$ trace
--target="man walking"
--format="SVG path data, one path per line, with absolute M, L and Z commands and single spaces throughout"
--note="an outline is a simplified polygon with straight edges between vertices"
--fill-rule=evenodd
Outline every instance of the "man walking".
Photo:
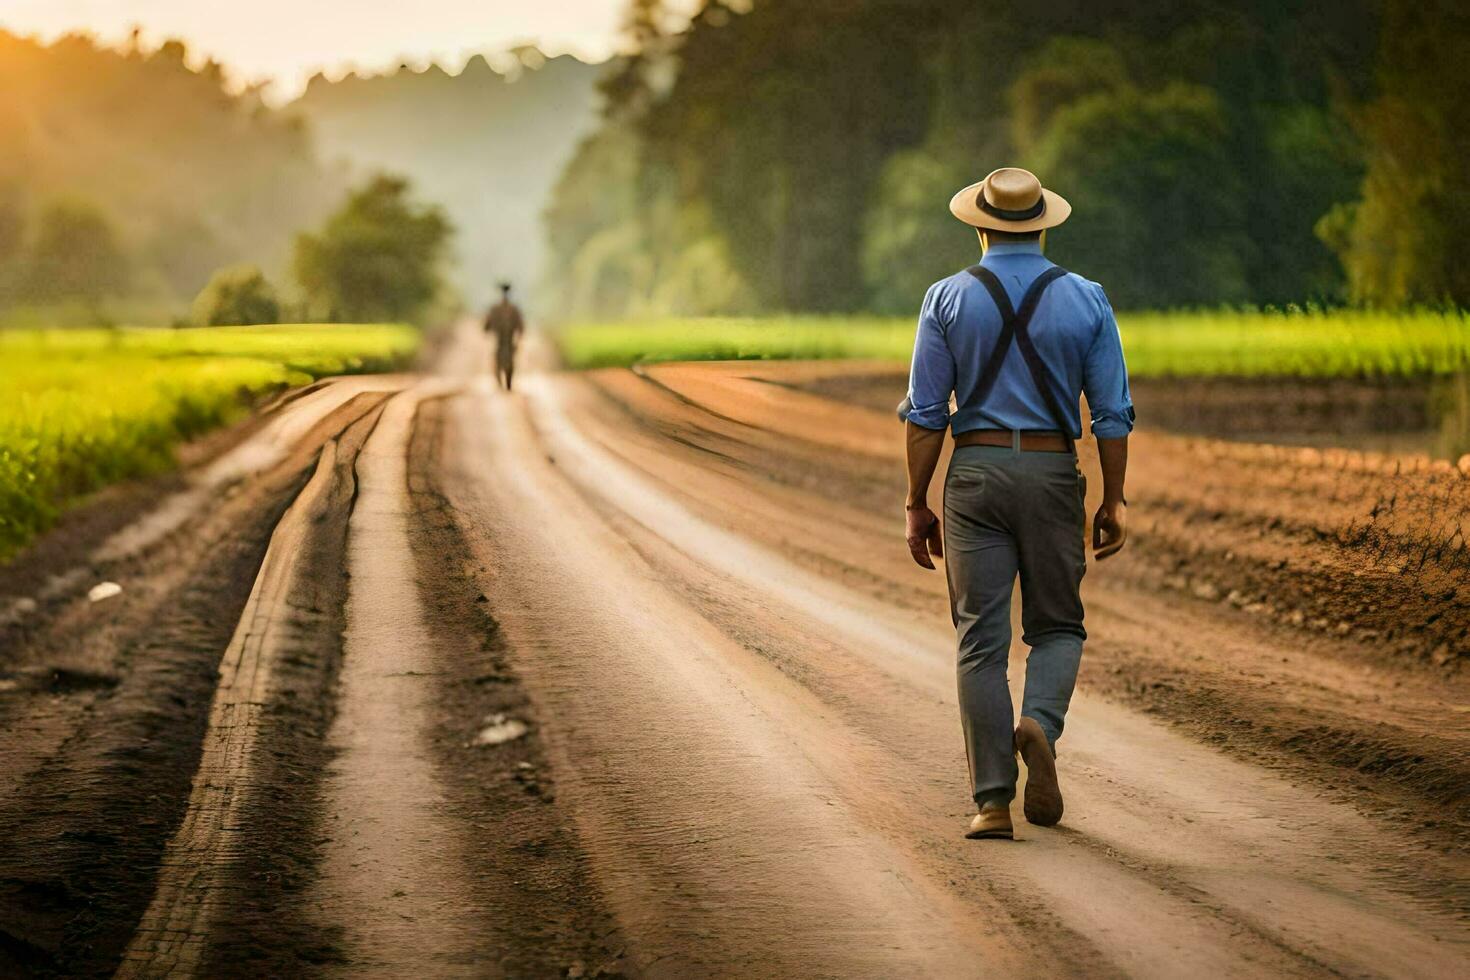
M 524 325 L 523 317 L 519 309 L 510 299 L 511 284 L 501 283 L 501 300 L 489 310 L 484 324 L 486 332 L 493 333 L 496 339 L 496 371 L 499 382 L 504 390 L 511 391 L 514 369 L 514 363 Z
M 1063 813 L 1054 759 L 1086 639 L 1079 588 L 1085 570 L 1084 525 L 1085 480 L 1078 469 L 1074 441 L 1082 436 L 1078 396 L 1085 391 L 1101 461 L 1104 500 L 1094 517 L 1093 547 L 1099 560 L 1118 552 L 1126 537 L 1124 487 L 1128 440 L 1134 417 L 1118 329 L 1102 287 L 1052 264 L 1043 255 L 1044 231 L 1065 222 L 1071 206 L 1026 170 L 1005 167 L 957 193 L 949 203 L 953 215 L 978 230 L 983 253 L 980 264 L 932 285 L 925 297 L 917 331 L 908 397 L 899 412 L 906 420 L 908 486 L 906 538 L 914 561 L 933 570 L 933 558 L 945 558 L 953 620 L 957 631 L 959 699 L 972 791 L 978 810 L 966 835 L 972 838 L 1012 838 L 1010 808 L 1018 776 L 1017 753 L 1029 770 L 1023 812 L 1032 824 L 1054 826 Z M 1029 647 L 1020 724 L 1014 726 L 1007 676 L 1012 585 L 1020 575 L 1024 641 Z M 927 498 L 948 426 L 956 444 L 944 485 L 942 527 Z

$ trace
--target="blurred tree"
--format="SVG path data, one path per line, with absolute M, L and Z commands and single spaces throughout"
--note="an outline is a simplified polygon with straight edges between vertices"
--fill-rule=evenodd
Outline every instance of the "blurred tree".
M 26 227 L 26 219 L 22 197 L 17 186 L 0 184 L 0 302 L 6 302 L 17 285 Z
M 613 316 L 633 309 L 642 275 L 638 267 L 647 259 L 640 214 L 640 145 L 635 131 L 627 126 L 608 126 L 583 141 L 559 178 L 545 215 L 549 253 L 546 279 L 538 289 L 543 308 L 555 317 Z
M 1240 229 L 1252 242 L 1244 266 L 1252 302 L 1279 304 L 1315 300 L 1340 300 L 1346 292 L 1342 265 L 1313 232 L 1318 220 L 1340 202 L 1351 199 L 1362 174 L 1362 152 L 1337 108 L 1339 102 L 1368 85 L 1378 0 L 1344 0 L 1329 7 L 1307 0 L 1251 0 L 1217 7 L 1155 43 L 1139 47 L 1133 61 L 1134 75 L 1152 89 L 1171 80 L 1185 80 L 1215 91 L 1228 128 L 1229 157 L 1249 206 L 1242 210 Z
M 280 319 L 280 305 L 273 290 L 260 267 L 248 264 L 240 264 L 218 270 L 193 302 L 193 322 L 202 326 L 247 325 L 277 323 Z
M 754 6 L 709 2 L 685 32 L 657 40 L 677 76 L 663 89 L 625 72 L 608 86 L 638 111 L 607 113 L 598 140 L 584 144 L 575 185 L 562 182 L 547 216 L 578 292 L 633 306 L 688 292 L 661 288 L 677 267 L 668 250 L 709 240 L 701 255 L 730 262 L 734 296 L 757 309 L 834 310 L 859 306 L 912 311 L 929 282 L 974 260 L 975 237 L 951 218 L 945 205 L 953 191 L 1000 165 L 1026 163 L 1080 206 L 1078 216 L 1051 239 L 1054 255 L 1106 281 L 1119 303 L 1286 302 L 1340 297 L 1345 289 L 1341 264 L 1313 230 L 1323 216 L 1354 196 L 1361 179 L 1363 150 L 1336 110 L 1342 101 L 1364 98 L 1381 5 L 1403 0 L 1234 0 L 996 0 L 980 9 L 970 0 L 762 0 Z M 597 170 L 590 147 L 620 146 L 617 169 Z M 658 4 L 637 0 L 629 22 L 648 24 Z M 1144 199 L 1135 174 L 1160 187 L 1161 199 Z M 619 201 L 615 216 L 591 203 L 599 198 Z M 598 277 L 598 289 L 583 289 L 583 275 Z M 561 208 L 562 195 L 590 206 Z
M 1363 148 L 1345 118 L 1327 109 L 1303 102 L 1260 113 L 1264 131 L 1260 142 L 1265 151 L 1270 184 L 1256 192 L 1246 224 L 1260 258 L 1250 272 L 1252 300 L 1281 305 L 1292 302 L 1342 302 L 1348 295 L 1344 265 L 1315 229 L 1324 216 L 1355 196 L 1363 173 Z M 1265 221 L 1255 210 L 1274 206 L 1276 222 Z
M 341 193 L 344 181 L 318 163 L 308 132 L 279 112 L 262 107 L 252 92 L 232 93 L 218 65 L 191 69 L 189 54 L 180 41 L 153 50 L 108 48 L 88 37 L 68 36 L 48 44 L 0 31 L 0 184 L 14 186 L 27 201 L 76 198 L 103 205 L 120 238 L 136 245 L 127 292 L 166 302 L 191 300 L 218 266 L 247 258 L 269 266 L 285 264 L 295 232 L 322 219 Z
M 771 2 L 733 19 L 725 6 L 709 5 L 694 21 L 679 47 L 679 77 L 645 122 L 650 166 L 663 167 L 675 178 L 669 188 L 681 202 L 703 201 L 756 305 L 769 309 L 843 310 L 861 307 L 867 299 L 860 260 L 865 217 L 884 164 L 893 151 L 919 142 L 927 124 L 927 87 L 913 45 L 900 40 L 913 25 L 912 11 L 898 3 L 802 4 Z
M 77 299 L 94 304 L 105 297 L 118 295 L 126 289 L 130 278 L 130 263 L 119 242 L 113 224 L 97 206 L 81 200 L 58 200 L 42 209 L 36 220 L 34 234 L 27 250 L 20 290 L 27 299 L 43 302 Z
M 1250 297 L 1246 271 L 1252 244 L 1243 229 L 1244 189 L 1230 159 L 1227 123 L 1216 95 L 1209 89 L 1177 82 L 1153 94 L 1130 88 L 1089 96 L 1057 112 L 1044 141 L 1034 150 L 1034 164 L 1050 184 L 1064 190 L 1075 209 L 1071 220 L 1055 233 L 1048 251 L 1058 262 L 1104 283 L 1119 306 L 1168 306 L 1240 302 Z
M 935 279 L 973 264 L 980 255 L 977 238 L 963 229 L 948 212 L 947 201 L 958 188 L 976 179 L 964 160 L 945 159 L 933 149 L 926 147 L 895 154 L 886 164 L 876 189 L 874 204 L 867 214 L 862 253 L 864 277 L 870 304 L 878 313 L 913 313 L 916 309 L 915 296 L 922 298 L 926 289 Z
M 1460 241 L 1470 223 L 1470 100 L 1464 97 L 1470 81 L 1470 8 L 1455 0 L 1386 0 L 1377 71 L 1380 95 L 1357 112 L 1357 123 L 1367 147 L 1367 169 L 1360 202 L 1340 208 L 1319 226 L 1320 233 L 1338 248 L 1348 272 L 1354 299 L 1375 304 L 1448 303 L 1470 306 L 1470 268 L 1458 256 Z
M 988 7 L 983 23 L 964 20 L 934 41 L 928 67 L 935 80 L 932 132 L 918 151 L 899 153 L 890 161 L 869 224 L 864 263 L 875 306 L 912 309 L 926 281 L 946 272 L 953 259 L 920 264 L 963 247 L 966 262 L 974 256 L 972 235 L 955 227 L 942 203 L 946 195 L 997 165 L 1019 162 L 1040 169 L 1043 180 L 1072 197 L 1068 174 L 1050 174 L 1039 152 L 1061 112 L 1095 95 L 1133 90 L 1151 101 L 1174 82 L 1194 82 L 1198 91 L 1216 93 L 1211 125 L 1243 201 L 1188 229 L 1197 256 L 1208 255 L 1188 292 L 1204 301 L 1243 297 L 1267 303 L 1330 298 L 1341 295 L 1342 269 L 1312 230 L 1321 215 L 1351 195 L 1359 174 L 1359 150 L 1329 104 L 1334 94 L 1363 84 L 1358 63 L 1372 24 L 1369 0 L 1347 0 L 1329 13 L 1304 0 L 1216 5 L 1197 3 L 1068 4 L 1065 0 L 1041 0 L 1041 11 L 1004 4 Z M 1117 296 L 1141 297 L 1149 291 L 1133 287 L 1150 276 L 1147 264 L 1114 264 L 1108 283 Z M 1075 259 L 1089 275 L 1088 258 L 1070 245 L 1087 229 L 1075 221 L 1051 236 L 1053 255 Z M 1175 176 L 1177 195 L 1209 200 L 1213 174 L 1185 169 Z M 1204 270 L 1219 270 L 1222 282 L 1204 278 Z M 998 106 L 997 89 L 1008 94 Z
M 351 195 L 343 207 L 330 217 L 319 233 L 298 235 L 292 266 L 312 313 L 334 321 L 412 320 L 439 294 L 452 228 L 438 206 L 419 206 L 410 201 L 408 181 L 400 177 L 380 175 Z
M 553 318 L 586 318 L 651 313 L 702 314 L 751 310 L 750 291 L 732 265 L 724 237 L 718 231 L 706 205 L 697 199 L 682 201 L 673 189 L 678 177 L 667 168 L 642 164 L 643 148 L 632 126 L 607 127 L 584 142 L 563 174 L 546 214 L 550 255 L 547 277 L 538 290 L 540 309 Z
M 170 292 L 177 295 L 195 294 L 208 283 L 214 271 L 231 262 L 234 250 L 229 244 L 221 240 L 215 228 L 201 216 L 187 213 L 171 213 L 161 210 L 152 223 L 152 231 L 140 248 L 141 255 L 163 280 Z
M 22 196 L 17 187 L 0 185 L 0 266 L 13 260 L 19 255 L 24 240 L 25 228 L 25 216 Z
M 1030 151 L 1043 139 L 1055 115 L 1070 104 L 1097 93 L 1116 92 L 1131 86 L 1133 81 L 1122 52 L 1108 42 L 1086 37 L 1064 36 L 1049 39 L 1028 62 L 1029 67 L 1009 86 L 1008 97 L 1013 144 L 1022 154 Z
M 870 303 L 882 312 L 914 313 L 930 282 L 972 264 L 979 256 L 978 240 L 949 214 L 947 202 L 955 191 L 1004 163 L 1014 162 L 1005 86 L 1032 40 L 1023 11 L 1017 6 L 998 4 L 987 10 L 985 19 L 969 18 L 948 0 L 937 0 L 917 23 L 927 28 L 913 36 L 931 99 L 928 133 L 921 146 L 897 152 L 885 162 L 865 222 L 862 250 L 864 280 Z
M 669 14 L 665 0 L 629 0 L 622 24 L 622 40 L 631 48 L 627 54 L 614 59 L 598 84 L 598 89 L 604 99 L 604 112 L 608 119 L 637 119 L 647 112 L 655 96 L 662 93 L 671 79 L 668 62 L 673 43 L 668 31 Z

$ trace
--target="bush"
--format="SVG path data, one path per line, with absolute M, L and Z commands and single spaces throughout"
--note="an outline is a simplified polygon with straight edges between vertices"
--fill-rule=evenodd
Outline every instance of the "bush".
M 89 202 L 77 200 L 60 200 L 52 203 L 40 213 L 24 264 L 22 290 L 27 298 L 44 303 L 76 299 L 95 305 L 104 298 L 125 292 L 131 280 L 131 264 L 121 245 L 112 221 L 101 209 Z
M 1156 92 L 1129 88 L 1090 95 L 1055 112 L 1045 134 L 1032 153 L 1031 167 L 1076 208 L 1069 222 L 1047 235 L 1048 255 L 1066 267 L 1104 284 L 1115 307 L 1132 309 L 1244 302 L 1251 294 L 1248 272 L 1256 246 L 1245 234 L 1245 189 L 1231 150 L 1227 108 L 1213 89 L 1175 82 Z
M 241 264 L 218 270 L 196 298 L 193 305 L 194 322 L 202 326 L 250 325 L 277 323 L 280 319 L 280 305 L 272 288 L 259 268 L 253 265 Z

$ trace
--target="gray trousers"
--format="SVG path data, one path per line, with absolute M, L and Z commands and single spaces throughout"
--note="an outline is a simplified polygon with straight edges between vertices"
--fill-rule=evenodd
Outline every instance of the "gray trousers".
M 1013 751 L 1013 708 L 1006 674 L 1011 634 L 1011 595 L 1018 574 L 1021 582 L 1023 641 L 1030 646 L 1021 714 L 1037 721 L 1055 750 L 1074 688 L 1085 636 L 1079 587 L 1085 571 L 1083 481 L 1073 455 L 984 446 L 966 446 L 955 449 L 946 478 L 944 497 L 944 547 L 952 613 L 957 632 L 959 701 L 974 798 L 979 805 L 1013 800 L 1019 771 Z

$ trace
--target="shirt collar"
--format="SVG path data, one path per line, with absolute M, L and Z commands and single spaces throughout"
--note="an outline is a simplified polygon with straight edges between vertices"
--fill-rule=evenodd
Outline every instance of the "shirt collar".
M 985 257 L 1028 254 L 1026 255 L 1042 255 L 1040 241 L 1011 241 L 1009 242 L 997 242 L 993 244 L 986 250 Z

